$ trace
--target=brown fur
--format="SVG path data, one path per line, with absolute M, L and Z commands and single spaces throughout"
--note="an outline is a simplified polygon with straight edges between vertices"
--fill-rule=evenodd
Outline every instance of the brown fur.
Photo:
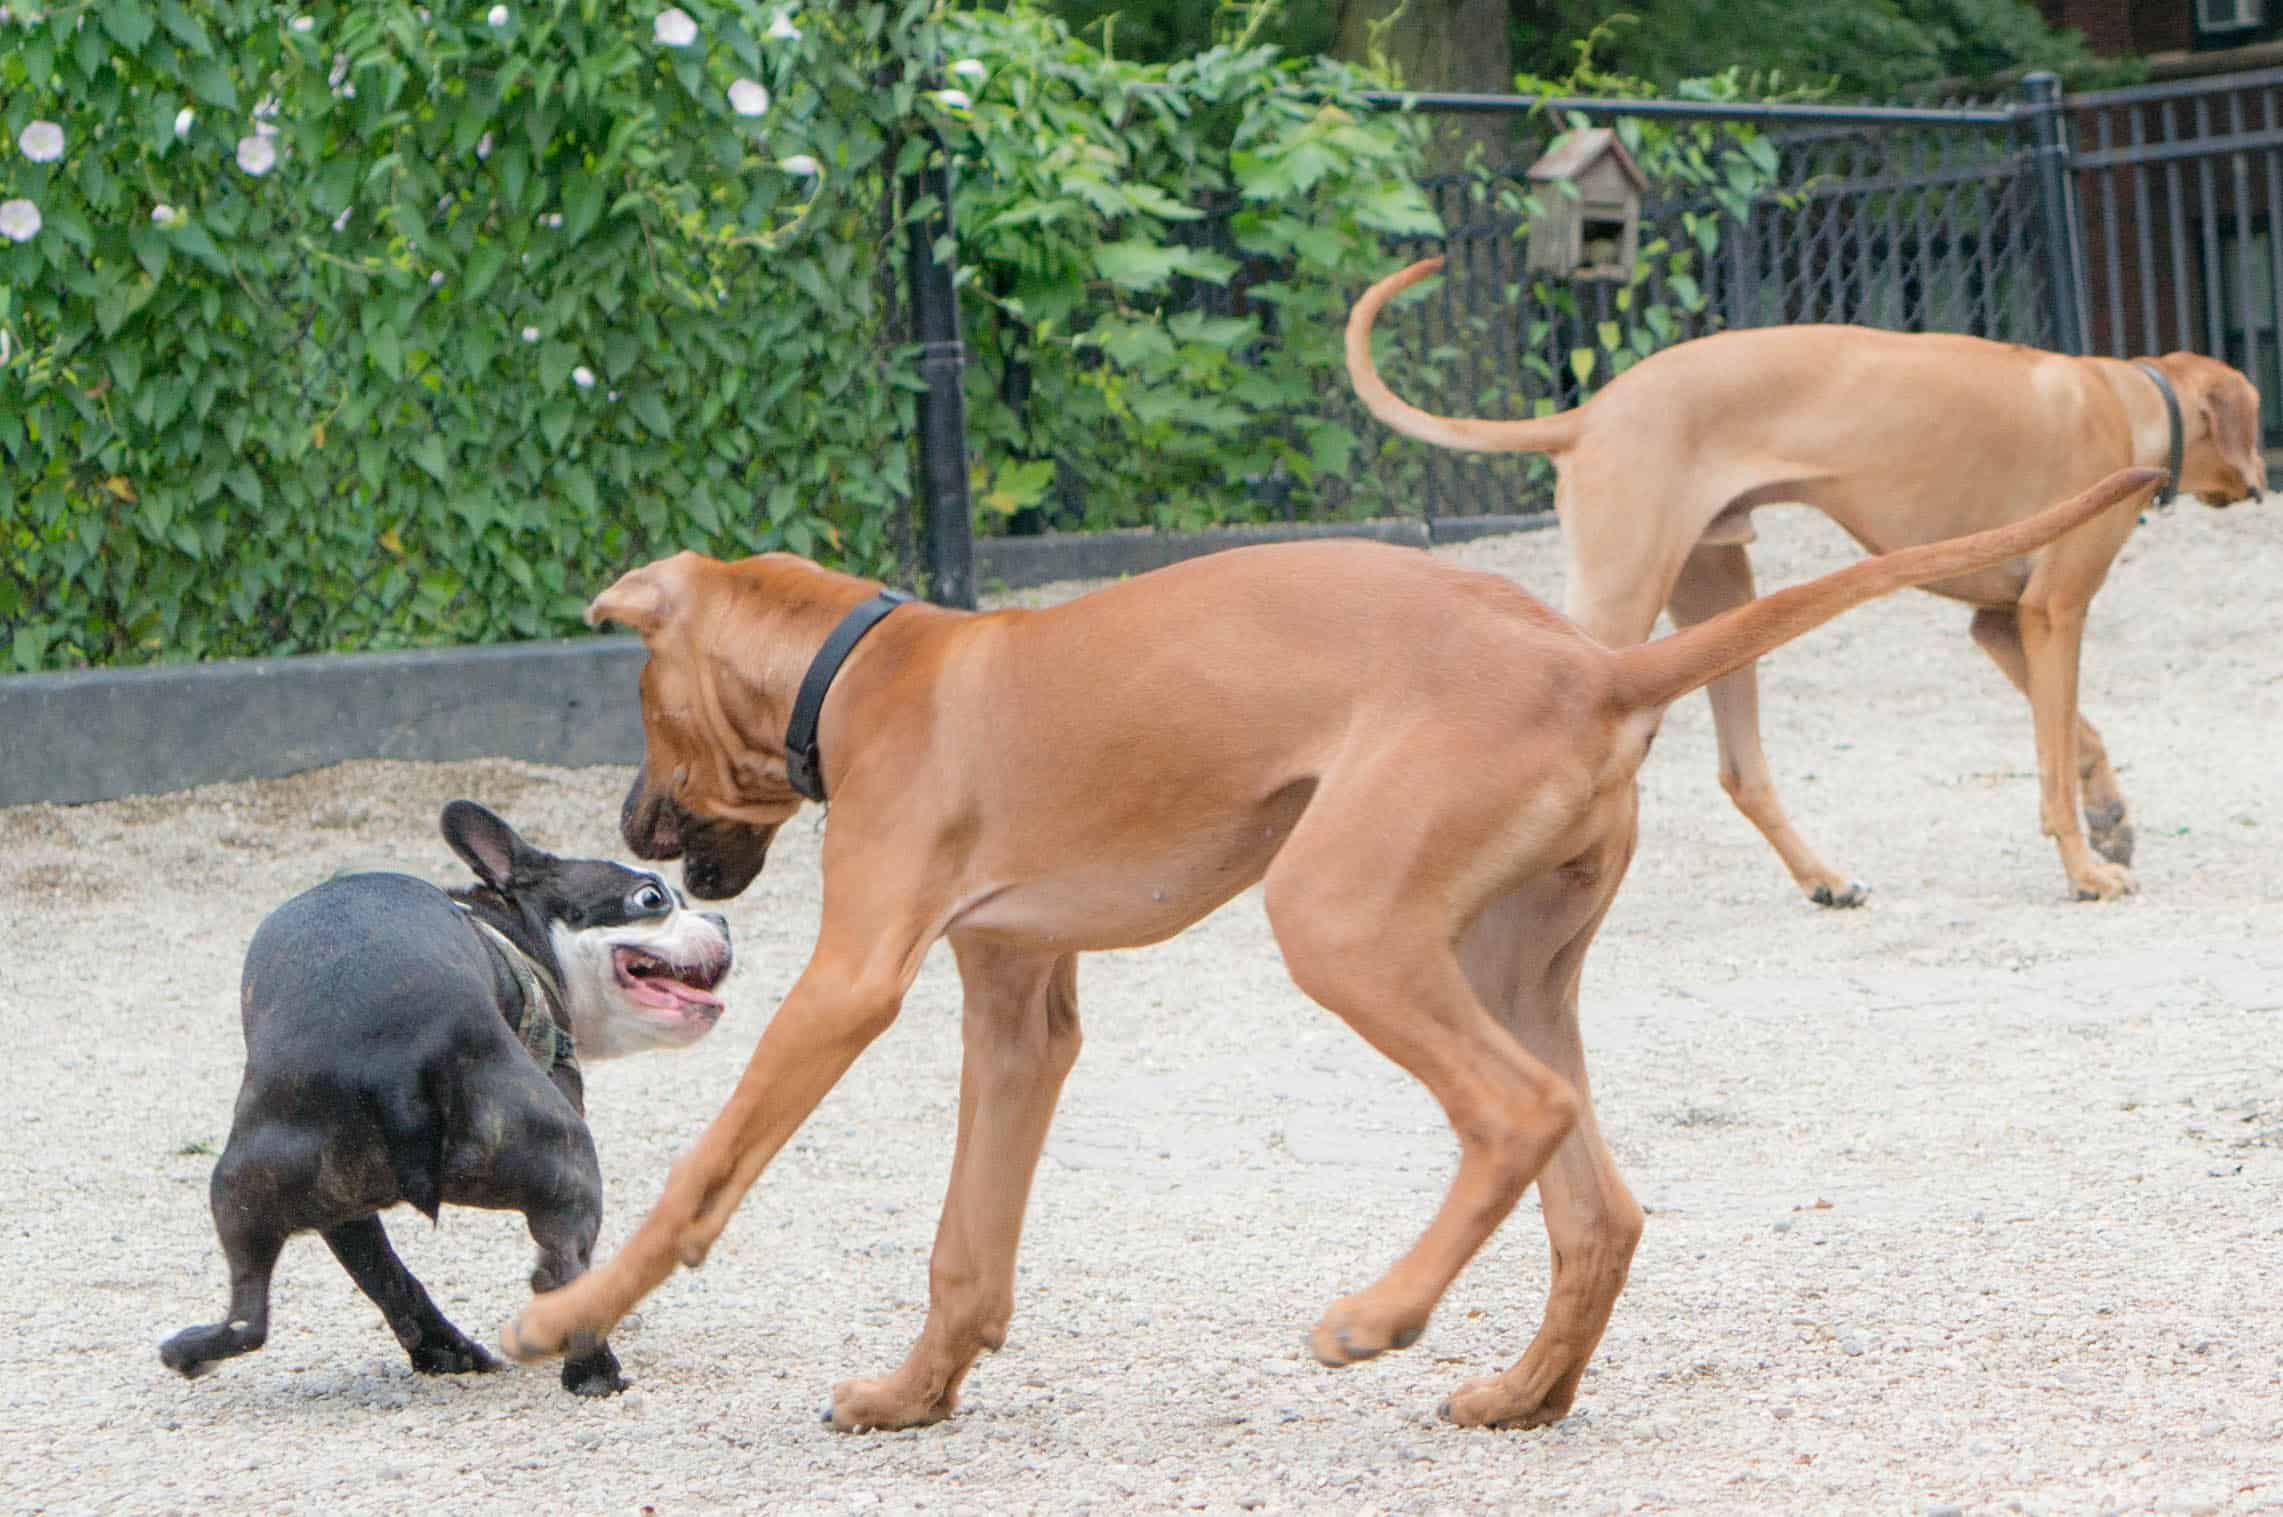
M 1430 258 L 1379 281 L 1353 307 L 1345 341 L 1351 383 L 1372 413 L 1399 432 L 1449 449 L 1550 455 L 1570 568 L 1566 609 L 1587 632 L 1611 646 L 1641 642 L 1665 608 L 1684 626 L 1750 600 L 1754 508 L 1797 502 L 1822 510 L 1873 553 L 1954 537 L 2017 519 L 2120 468 L 2167 462 L 2163 399 L 2147 376 L 2122 360 L 2070 357 L 1968 337 L 1816 325 L 1737 330 L 1678 344 L 1635 365 L 1574 411 L 1530 420 L 1436 417 L 1395 397 L 1371 363 L 1370 328 L 1389 298 L 1442 267 Z M 2041 818 L 2079 895 L 2106 898 L 2130 892 L 2132 832 L 2124 799 L 2098 735 L 2076 710 L 2080 643 L 2088 606 L 2139 514 L 2123 505 L 2031 556 L 1924 586 L 1973 606 L 1972 636 L 2031 701 L 2041 780 Z M 2265 491 L 2257 390 L 2234 368 L 2184 351 L 2155 359 L 2181 399 L 2185 447 L 2180 490 L 2219 506 Z M 1864 890 L 1824 863 L 1796 833 L 1778 802 L 1758 736 L 1756 675 L 1748 664 L 1711 687 L 1725 786 L 1813 900 L 1837 906 L 1858 904 Z
M 1075 955 L 1169 937 L 1256 881 L 1293 980 L 1434 1093 L 1458 1135 L 1461 1165 L 1441 1212 L 1380 1282 L 1330 1306 L 1311 1342 L 1335 1366 L 1410 1344 L 1447 1286 L 1535 1178 L 1556 1258 L 1545 1324 L 1518 1366 L 1459 1389 L 1446 1410 L 1462 1424 L 1537 1424 L 1565 1412 L 1622 1284 L 1642 1219 L 1594 1126 L 1575 1011 L 1583 955 L 1633 852 L 1636 772 L 1668 702 L 1872 595 L 2022 554 L 2150 489 L 2154 471 L 2126 471 L 2044 514 L 1991 533 L 1869 560 L 1643 647 L 1610 652 L 1510 582 L 1382 544 L 1319 542 L 1235 550 L 1132 579 L 1047 610 L 968 614 L 915 604 L 888 617 L 853 651 L 822 707 L 824 899 L 818 942 L 723 1110 L 673 1172 L 652 1214 L 611 1262 L 532 1305 L 502 1339 L 522 1359 L 597 1340 L 676 1266 L 702 1263 L 747 1188 L 872 1038 L 891 1024 L 930 944 L 948 937 L 966 990 L 960 1118 L 924 1329 L 901 1369 L 834 1389 L 834 1426 L 900 1428 L 948 1416 L 973 1359 L 1002 1343 L 1013 1308 L 1014 1256 L 1027 1194 L 1059 1089 L 1078 1052 Z M 805 666 L 841 616 L 876 587 L 778 554 L 726 564 L 686 554 L 636 570 L 594 600 L 589 619 L 625 621 L 644 636 L 645 761 L 627 809 L 627 841 L 644 857 L 682 851 L 691 888 L 731 894 L 749 882 L 769 837 L 802 803 L 785 779 L 782 720 Z

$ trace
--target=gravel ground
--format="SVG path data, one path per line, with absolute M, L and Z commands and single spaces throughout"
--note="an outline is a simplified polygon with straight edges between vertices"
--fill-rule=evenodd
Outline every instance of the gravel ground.
M 0 1498 L 10 1510 L 70 1511 L 1401 1511 L 2283 1511 L 2283 875 L 2271 802 L 2283 695 L 2283 503 L 2218 514 L 2187 504 L 2139 533 L 2094 611 L 2084 690 L 2138 812 L 2142 897 L 2113 906 L 2074 905 L 2037 818 L 2028 712 L 1969 642 L 1963 610 L 1916 595 L 1858 610 L 1765 665 L 1768 746 L 1805 835 L 1876 889 L 1863 911 L 1810 908 L 1718 789 L 1703 701 L 1676 710 L 1644 776 L 1643 846 L 1587 973 L 1587 1030 L 1603 1122 L 1651 1221 L 1627 1292 L 1570 1419 L 1537 1434 L 1456 1432 L 1433 1419 L 1442 1393 L 1519 1353 L 1537 1322 L 1548 1266 L 1528 1203 L 1461 1279 L 1414 1350 L 1334 1373 L 1307 1359 L 1301 1337 L 1330 1298 L 1370 1280 L 1425 1224 L 1453 1154 L 1428 1100 L 1286 982 L 1253 895 L 1165 946 L 1086 962 L 1087 1043 L 1038 1180 L 1011 1343 L 973 1373 L 961 1416 L 930 1431 L 848 1438 L 815 1421 L 830 1382 L 894 1365 L 918 1326 L 956 1103 L 957 995 L 947 951 L 935 954 L 901 1017 L 763 1179 L 706 1269 L 663 1287 L 617 1341 L 636 1389 L 598 1405 L 561 1394 L 551 1372 L 420 1379 L 314 1238 L 287 1249 L 268 1349 L 187 1384 L 160 1369 L 158 1339 L 221 1311 L 226 1288 L 203 1197 L 240 1071 L 234 993 L 242 944 L 266 909 L 344 864 L 381 863 L 452 879 L 434 816 L 450 796 L 478 797 L 557 850 L 608 853 L 624 770 L 557 771 L 515 763 L 373 764 L 101 806 L 1 810 L 0 1099 L 17 1127 L 0 1158 L 0 1268 L 17 1294 L 0 1353 Z M 815 930 L 818 827 L 797 822 L 732 916 L 742 958 L 725 1026 L 700 1048 L 593 1068 L 588 1093 L 609 1184 L 605 1245 L 623 1238 L 731 1083 Z M 458 1323 L 487 1339 L 520 1301 L 529 1248 L 514 1218 L 448 1211 L 439 1229 L 397 1212 L 398 1247 Z M 1794 512 L 1764 526 L 1762 583 L 1792 582 L 1850 554 L 1822 520 Z M 1559 540 L 1542 532 L 1443 551 L 1560 597 Z

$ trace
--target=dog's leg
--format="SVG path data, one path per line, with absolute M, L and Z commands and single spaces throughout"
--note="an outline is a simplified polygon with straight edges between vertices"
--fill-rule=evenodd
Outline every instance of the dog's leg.
M 1016 1254 L 1027 1197 L 1061 1087 L 1080 1050 L 1074 956 L 1043 958 L 954 937 L 964 989 L 963 1061 L 957 1138 L 945 1204 L 930 1266 L 930 1311 L 920 1337 L 899 1369 L 883 1378 L 848 1380 L 834 1387 L 825 1418 L 837 1429 L 893 1429 L 938 1422 L 956 1410 L 959 1386 L 978 1354 L 1002 1346 L 1012 1314 Z
M 677 1265 L 699 1267 L 752 1183 L 863 1050 L 894 1021 L 933 934 L 926 924 L 941 920 L 942 907 L 901 872 L 877 866 L 871 858 L 836 857 L 828 833 L 823 925 L 814 955 L 767 1026 L 732 1094 L 694 1146 L 674 1164 L 658 1203 L 627 1242 L 605 1264 L 534 1300 L 502 1333 L 501 1345 L 510 1358 L 529 1362 L 559 1353 L 589 1353 L 640 1299 L 666 1279 Z M 920 902 L 916 915 L 879 904 Z
M 2082 793 L 2082 809 L 2093 849 L 2114 864 L 2130 865 L 2135 838 L 2125 798 L 2099 734 L 2079 710 L 2076 722 L 2077 766 Z M 1973 639 L 2024 696 L 2030 693 L 2030 677 L 2018 619 L 2013 609 L 1991 607 L 1975 611 L 1971 626 Z
M 324 1229 L 321 1236 L 355 1284 L 376 1304 L 417 1372 L 424 1374 L 487 1372 L 500 1368 L 496 1360 L 446 1319 L 393 1249 L 378 1215 Z
M 1723 787 L 1739 811 L 1760 831 L 1812 902 L 1832 908 L 1862 905 L 1868 888 L 1833 871 L 1800 837 L 1780 805 L 1759 737 L 1756 666 L 1749 665 L 1712 683 L 1707 690 L 1715 721 Z M 1745 547 L 1736 545 L 1697 545 L 1684 563 L 1668 602 L 1676 626 L 1687 627 L 1752 600 L 1756 591 Z
M 1541 1327 L 1521 1359 L 1508 1370 L 1466 1383 L 1444 1403 L 1443 1414 L 1463 1426 L 1542 1426 L 1565 1416 L 1622 1289 L 1643 1227 L 1643 1213 L 1625 1185 L 1599 1132 L 1591 1101 L 1577 1014 L 1577 991 L 1583 959 L 1626 865 L 1630 828 L 1595 859 L 1582 861 L 1494 904 L 1472 928 L 1460 949 L 1472 983 L 1532 1053 L 1570 1082 L 1581 1102 L 1578 1122 L 1537 1180 L 1553 1259 L 1553 1275 Z
M 271 1275 L 291 1227 L 278 1222 L 267 1204 L 276 1198 L 260 1174 L 239 1173 L 254 1167 L 237 1164 L 235 1153 L 228 1148 L 216 1168 L 210 1187 L 212 1214 L 230 1271 L 231 1295 L 228 1318 L 223 1322 L 185 1329 L 166 1340 L 159 1351 L 164 1365 L 191 1379 L 205 1373 L 216 1361 L 258 1350 L 266 1341 Z
M 2038 595 L 2035 577 L 2017 612 L 2040 772 L 2041 820 L 2044 832 L 2055 840 L 2064 867 L 2079 899 L 2115 899 L 2138 888 L 2129 870 L 2094 856 L 2081 827 L 2078 802 L 2077 713 L 2079 658 L 2087 608 L 2080 602 Z
M 601 1220 L 599 1171 L 590 1162 L 584 1174 L 570 1173 L 571 1182 L 551 1195 L 536 1194 L 525 1212 L 528 1229 L 539 1250 L 530 1282 L 534 1292 L 557 1291 L 588 1272 Z M 594 1397 L 614 1395 L 628 1388 L 618 1359 L 599 1333 L 589 1342 L 583 1341 L 567 1354 L 560 1375 L 562 1387 L 576 1395 Z
M 1320 794 L 1267 873 L 1265 905 L 1294 983 L 1421 1082 L 1441 1105 L 1460 1143 L 1460 1162 L 1442 1207 L 1412 1249 L 1371 1287 L 1333 1303 L 1312 1333 L 1311 1349 L 1328 1366 L 1356 1362 L 1415 1342 L 1448 1285 L 1505 1217 L 1575 1122 L 1579 1099 L 1564 1080 L 1521 1048 L 1476 997 L 1452 949 L 1457 929 L 1448 917 L 1453 881 L 1432 865 L 1412 871 L 1389 867 L 1392 858 L 1450 858 L 1447 836 L 1419 851 L 1416 837 L 1387 848 L 1356 848 L 1357 826 L 1388 827 L 1386 807 L 1335 808 Z M 1461 829 L 1480 837 L 1478 817 Z

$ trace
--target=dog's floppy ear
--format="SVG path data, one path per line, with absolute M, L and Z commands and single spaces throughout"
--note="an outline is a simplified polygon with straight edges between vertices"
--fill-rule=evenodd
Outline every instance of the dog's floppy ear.
M 598 627 L 607 622 L 616 622 L 646 637 L 668 621 L 682 603 L 689 573 L 698 555 L 686 552 L 629 571 L 591 601 L 584 614 L 589 627 Z
M 525 842 L 504 819 L 474 801 L 459 798 L 445 805 L 440 824 L 445 841 L 487 886 L 502 892 L 546 855 Z

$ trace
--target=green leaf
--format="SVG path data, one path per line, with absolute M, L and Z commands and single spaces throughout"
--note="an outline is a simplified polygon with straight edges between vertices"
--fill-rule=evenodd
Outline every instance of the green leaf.
M 438 434 L 430 431 L 415 441 L 408 451 L 413 462 L 425 473 L 442 485 L 450 485 L 452 481 L 443 440 Z
M 583 171 L 574 171 L 566 182 L 563 192 L 564 239 L 572 244 L 580 241 L 593 229 L 601 213 L 603 202 L 603 187 L 593 176 Z
M 400 379 L 403 374 L 403 361 L 400 340 L 396 331 L 387 325 L 377 326 L 366 339 L 366 352 L 382 373 L 392 380 Z
M 1137 240 L 1129 240 L 1096 247 L 1093 254 L 1094 269 L 1103 277 L 1122 287 L 1135 290 L 1154 289 L 1170 279 L 1181 262 L 1183 249 L 1163 247 Z
M 199 57 L 212 56 L 213 48 L 202 23 L 177 0 L 160 0 L 158 11 L 159 22 L 184 46 Z
M 139 51 L 154 31 L 154 20 L 150 9 L 138 0 L 104 0 L 99 12 L 103 28 L 124 48 L 131 53 Z
M 471 253 L 463 270 L 459 294 L 462 299 L 471 303 L 479 301 L 487 294 L 506 262 L 507 249 L 497 242 L 485 242 Z
M 1570 356 L 1570 369 L 1581 387 L 1590 384 L 1596 366 L 1597 356 L 1595 349 L 1584 347 L 1572 349 Z
M 653 434 L 662 437 L 670 437 L 674 430 L 672 420 L 658 392 L 653 388 L 645 387 L 633 393 L 629 398 L 630 409 Z

